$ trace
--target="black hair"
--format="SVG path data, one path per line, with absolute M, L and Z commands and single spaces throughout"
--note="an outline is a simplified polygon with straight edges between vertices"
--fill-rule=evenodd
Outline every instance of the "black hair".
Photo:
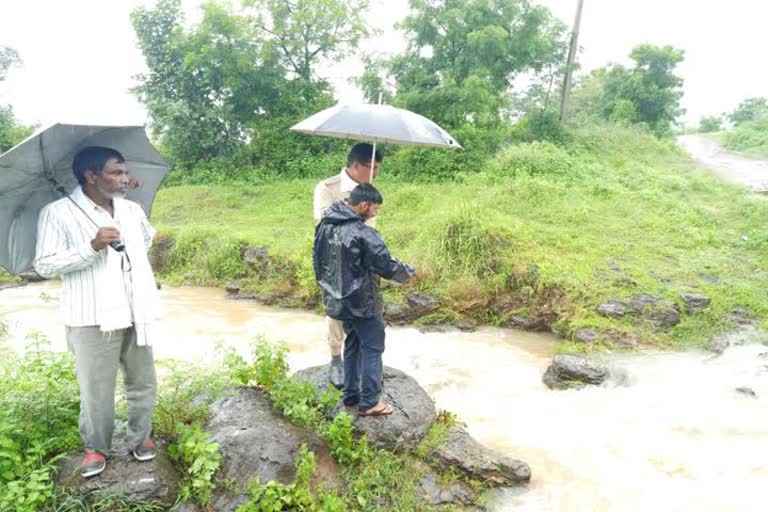
M 381 194 L 374 186 L 369 183 L 365 183 L 356 186 L 352 191 L 350 195 L 349 204 L 352 206 L 356 206 L 363 202 L 378 204 L 383 204 L 383 198 Z
M 112 148 L 97 146 L 88 146 L 78 151 L 74 157 L 72 168 L 75 176 L 80 185 L 85 184 L 85 173 L 88 169 L 98 175 L 102 171 L 108 160 L 114 159 L 119 163 L 125 162 L 125 159 L 120 152 Z
M 358 143 L 353 146 L 348 154 L 347 163 L 347 167 L 351 167 L 356 162 L 362 164 L 368 164 L 371 162 L 371 158 L 373 154 L 373 146 L 368 143 Z M 375 153 L 375 161 L 381 163 L 383 159 L 381 152 L 377 149 Z

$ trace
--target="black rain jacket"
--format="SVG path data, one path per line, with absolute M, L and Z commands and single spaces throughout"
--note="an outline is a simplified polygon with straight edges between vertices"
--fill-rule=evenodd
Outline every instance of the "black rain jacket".
M 364 223 L 360 217 L 344 202 L 336 202 L 327 209 L 315 232 L 313 255 L 315 277 L 322 290 L 323 305 L 327 316 L 340 320 L 359 318 L 370 318 L 382 313 L 382 301 L 380 296 L 377 276 L 402 283 L 409 279 L 416 273 L 413 268 L 391 257 L 383 239 L 377 231 Z

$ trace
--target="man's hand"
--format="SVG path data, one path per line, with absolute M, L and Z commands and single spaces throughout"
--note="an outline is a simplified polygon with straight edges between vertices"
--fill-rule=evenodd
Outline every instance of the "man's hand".
M 95 238 L 91 242 L 92 249 L 97 252 L 101 251 L 111 243 L 121 241 L 120 233 L 118 229 L 113 227 L 103 227 L 98 230 Z

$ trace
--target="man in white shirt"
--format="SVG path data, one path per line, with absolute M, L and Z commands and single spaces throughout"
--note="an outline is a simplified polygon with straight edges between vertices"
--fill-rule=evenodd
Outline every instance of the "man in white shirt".
M 157 290 L 147 255 L 154 233 L 141 206 L 124 198 L 132 182 L 123 156 L 113 148 L 87 147 L 78 152 L 73 161 L 73 170 L 79 185 L 70 196 L 51 203 L 42 210 L 39 219 L 35 269 L 43 277 L 62 276 L 62 306 L 68 344 L 75 356 L 81 403 L 80 418 L 80 434 L 87 451 L 81 467 L 81 476 L 90 477 L 103 472 L 110 451 L 114 425 L 114 406 L 115 384 L 118 366 L 123 370 L 128 406 L 127 444 L 138 461 L 152 460 L 157 453 L 150 434 L 157 385 L 150 335 L 158 304 Z
M 358 143 L 352 147 L 348 155 L 346 167 L 338 174 L 322 181 L 315 186 L 313 206 L 315 225 L 319 224 L 326 209 L 336 202 L 341 201 L 347 202 L 351 192 L 358 184 L 371 182 L 373 146 L 367 143 Z M 344 384 L 343 364 L 341 356 L 346 335 L 341 321 L 326 316 L 327 330 L 327 340 L 329 344 L 331 355 L 331 360 L 329 372 L 330 382 L 340 390 Z M 375 162 L 373 166 L 373 178 L 379 174 L 382 160 L 382 154 L 377 150 L 375 154 Z M 376 228 L 376 216 L 365 221 L 367 225 Z

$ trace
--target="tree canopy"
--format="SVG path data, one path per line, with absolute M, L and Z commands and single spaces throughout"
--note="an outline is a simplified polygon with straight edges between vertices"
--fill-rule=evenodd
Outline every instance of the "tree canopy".
M 250 1 L 240 10 L 215 2 L 204 3 L 202 20 L 191 28 L 184 25 L 180 0 L 160 0 L 153 9 L 141 7 L 132 12 L 132 20 L 149 72 L 138 77 L 140 84 L 135 90 L 149 111 L 154 131 L 167 151 L 180 163 L 190 165 L 199 161 L 233 155 L 248 145 L 253 151 L 249 158 L 262 161 L 268 148 L 263 135 L 273 133 L 277 127 L 283 131 L 299 118 L 333 103 L 330 85 L 318 76 L 317 69 L 324 61 L 342 58 L 367 32 L 360 21 L 365 2 L 344 2 L 340 0 L 300 0 L 296 2 Z
M 635 64 L 631 69 L 620 65 L 612 65 L 596 70 L 579 82 L 574 92 L 574 112 L 584 115 L 590 115 L 621 123 L 646 125 L 655 133 L 661 136 L 669 133 L 672 124 L 681 113 L 680 102 L 682 95 L 682 79 L 674 74 L 675 67 L 684 59 L 684 51 L 668 46 L 661 47 L 645 44 L 634 48 L 630 55 Z
M 0 104 L 0 153 L 6 151 L 31 134 L 34 130 L 36 126 L 26 126 L 18 122 L 14 113 L 11 105 L 6 105 Z M 18 53 L 15 49 L 8 47 L 0 47 L 0 82 L 5 80 L 9 71 L 13 66 L 21 64 L 21 59 Z
M 396 90 L 394 102 L 422 114 L 450 128 L 469 123 L 478 126 L 498 124 L 510 107 L 512 81 L 522 73 L 540 73 L 562 64 L 566 46 L 564 25 L 545 8 L 524 0 L 410 0 L 410 14 L 399 24 L 407 36 L 408 48 L 404 54 L 388 60 L 369 60 L 366 76 L 363 81 L 370 99 L 375 101 L 375 87 L 383 83 L 373 78 L 385 73 L 394 83 Z

